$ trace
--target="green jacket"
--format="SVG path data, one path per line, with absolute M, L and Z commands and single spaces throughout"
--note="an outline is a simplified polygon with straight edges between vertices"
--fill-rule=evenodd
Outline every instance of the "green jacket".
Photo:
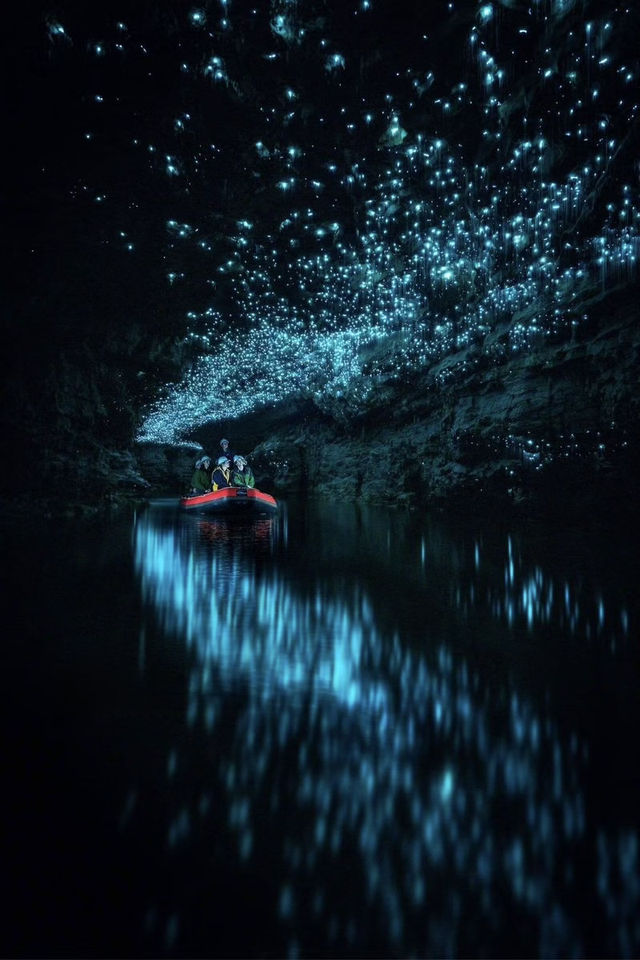
M 247 465 L 242 471 L 237 468 L 233 470 L 231 481 L 234 486 L 240 486 L 255 487 L 255 479 L 251 468 Z
M 191 480 L 191 488 L 197 491 L 210 492 L 212 488 L 211 476 L 209 472 L 202 468 L 194 470 Z

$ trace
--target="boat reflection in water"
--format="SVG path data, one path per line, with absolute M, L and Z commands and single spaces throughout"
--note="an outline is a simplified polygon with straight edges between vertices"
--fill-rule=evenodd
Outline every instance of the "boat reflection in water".
M 399 609 L 396 625 L 388 629 L 368 580 L 349 575 L 348 536 L 333 556 L 329 537 L 306 530 L 307 544 L 288 542 L 287 516 L 236 525 L 220 520 L 165 523 L 149 512 L 135 526 L 135 560 L 149 614 L 162 631 L 186 644 L 188 691 L 183 733 L 168 749 L 167 774 L 173 805 L 166 827 L 166 856 L 190 865 L 191 883 L 176 887 L 171 902 L 151 910 L 149 926 L 169 949 L 194 951 L 224 926 L 225 902 L 203 912 L 202 898 L 192 890 L 213 883 L 208 874 L 263 878 L 260 906 L 247 895 L 244 907 L 248 926 L 263 927 L 263 934 L 238 931 L 237 951 L 314 954 L 480 954 L 575 955 L 597 949 L 626 956 L 639 946 L 640 875 L 637 830 L 600 824 L 589 802 L 589 744 L 581 734 L 558 724 L 544 702 L 519 691 L 511 680 L 486 676 L 449 643 L 441 607 L 426 593 L 418 624 L 404 618 L 399 594 L 385 600 Z M 506 558 L 506 581 L 498 598 L 497 576 L 483 585 L 485 609 L 499 621 L 519 613 L 532 621 L 565 595 L 544 576 Z M 458 626 L 476 597 L 481 565 L 479 549 L 455 572 L 437 567 L 438 542 L 417 539 L 419 580 L 429 556 L 435 581 L 446 576 Z M 546 586 L 539 603 L 527 603 L 530 577 Z M 316 541 L 319 568 L 311 577 L 307 558 Z M 228 838 L 220 854 L 220 832 Z

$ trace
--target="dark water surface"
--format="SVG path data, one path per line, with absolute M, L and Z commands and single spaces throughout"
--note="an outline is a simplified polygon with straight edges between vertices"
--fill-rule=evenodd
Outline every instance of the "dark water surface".
M 638 956 L 640 952 L 640 670 L 637 546 L 632 536 L 433 518 L 378 509 L 289 504 L 279 518 L 237 522 L 182 515 L 159 503 L 131 518 L 81 524 L 41 522 L 3 524 L 5 580 L 9 602 L 4 641 L 5 735 L 3 803 L 6 834 L 3 955 L 80 956 Z

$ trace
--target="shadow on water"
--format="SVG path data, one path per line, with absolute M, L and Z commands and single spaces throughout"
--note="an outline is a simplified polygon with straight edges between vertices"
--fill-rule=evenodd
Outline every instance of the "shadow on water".
M 28 666 L 23 643 L 11 644 L 17 704 L 36 769 L 20 775 L 32 792 L 25 811 L 16 806 L 19 838 L 33 824 L 32 870 L 19 861 L 16 915 L 45 914 L 41 932 L 24 932 L 25 952 L 102 954 L 383 956 L 636 955 L 640 947 L 640 883 L 638 750 L 638 611 L 630 563 L 633 546 L 541 529 L 532 534 L 355 507 L 284 506 L 279 517 L 252 521 L 178 515 L 169 502 L 141 513 L 132 524 L 69 535 L 41 566 L 40 603 L 27 614 L 26 638 L 45 635 Z

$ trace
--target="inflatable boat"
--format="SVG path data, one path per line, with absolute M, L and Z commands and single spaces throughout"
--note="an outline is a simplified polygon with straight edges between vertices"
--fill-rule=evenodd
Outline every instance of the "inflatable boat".
M 185 497 L 180 500 L 180 506 L 183 510 L 198 512 L 203 511 L 223 515 L 260 515 L 277 513 L 278 503 L 272 496 L 257 489 L 241 486 L 226 488 L 204 494 Z

